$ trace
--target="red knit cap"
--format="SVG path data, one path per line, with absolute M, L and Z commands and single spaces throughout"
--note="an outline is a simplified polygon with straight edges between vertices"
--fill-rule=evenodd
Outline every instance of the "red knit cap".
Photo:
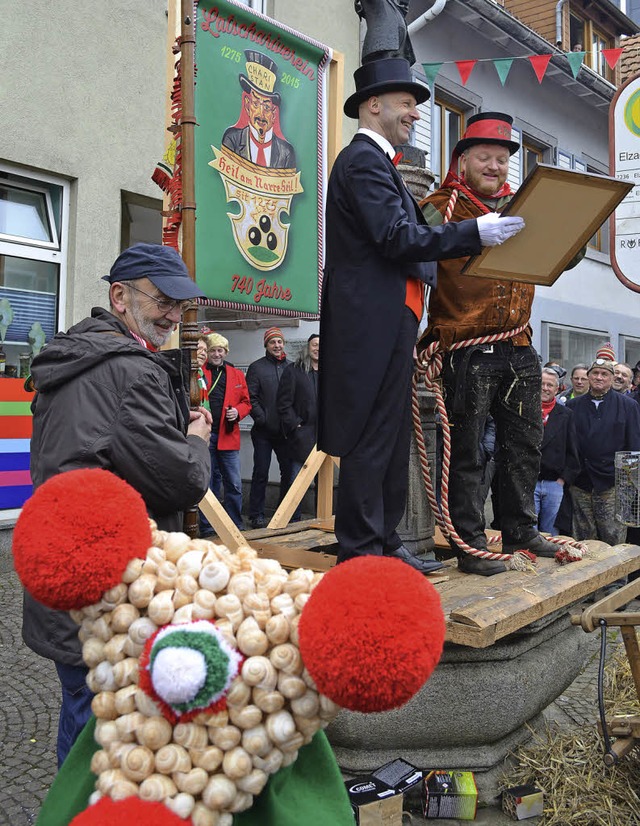
M 611 343 L 607 342 L 598 349 L 595 356 L 595 359 L 603 359 L 615 362 L 615 352 Z
M 264 336 L 264 346 L 266 347 L 267 343 L 273 338 L 278 337 L 282 338 L 284 342 L 284 336 L 281 329 L 277 327 L 271 327 L 265 331 Z

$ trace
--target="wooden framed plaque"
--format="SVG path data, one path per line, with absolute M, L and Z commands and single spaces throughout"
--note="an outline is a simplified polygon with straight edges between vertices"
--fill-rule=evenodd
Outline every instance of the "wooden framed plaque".
M 484 249 L 482 253 L 469 259 L 462 270 L 463 274 L 497 279 L 512 280 L 547 286 L 552 285 L 574 257 L 616 208 L 633 186 L 629 182 L 603 175 L 566 170 L 542 164 L 534 168 L 501 214 L 524 217 L 526 228 L 502 245 Z

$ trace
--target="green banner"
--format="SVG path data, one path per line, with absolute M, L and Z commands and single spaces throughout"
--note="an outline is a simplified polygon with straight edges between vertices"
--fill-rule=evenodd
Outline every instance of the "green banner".
M 214 306 L 309 318 L 318 316 L 322 264 L 324 136 L 323 102 L 325 73 L 330 55 L 328 48 L 286 27 L 229 0 L 198 2 L 196 23 L 195 154 L 196 224 L 196 281 Z

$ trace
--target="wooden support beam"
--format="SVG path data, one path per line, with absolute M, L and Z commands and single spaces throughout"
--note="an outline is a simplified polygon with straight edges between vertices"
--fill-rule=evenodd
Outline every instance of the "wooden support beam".
M 317 506 L 316 513 L 318 519 L 329 519 L 333 514 L 334 465 L 339 467 L 339 460 L 334 457 L 330 457 L 325 455 L 325 460 L 320 469 L 318 476 Z
M 199 504 L 199 509 L 207 519 L 214 529 L 222 542 L 229 550 L 234 551 L 247 544 L 245 539 L 242 534 L 226 512 L 211 490 L 208 490 L 203 499 Z
M 640 703 L 640 649 L 638 643 L 637 633 L 635 627 L 623 626 L 621 631 L 628 659 L 630 664 L 630 668 L 634 682 L 638 699 Z
M 294 512 L 312 483 L 320 468 L 325 460 L 326 455 L 314 446 L 293 483 L 268 524 L 268 528 L 281 528 L 288 524 Z
M 337 156 L 342 148 L 342 109 L 344 98 L 344 55 L 334 50 L 329 66 L 328 79 L 328 97 L 329 103 L 327 113 L 328 117 L 327 136 L 327 169 L 330 171 Z

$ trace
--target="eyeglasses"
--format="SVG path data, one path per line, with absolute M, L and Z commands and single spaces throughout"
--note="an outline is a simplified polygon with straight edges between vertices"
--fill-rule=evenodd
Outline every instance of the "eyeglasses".
M 129 283 L 126 283 L 127 287 L 144 295 L 153 301 L 154 301 L 158 308 L 163 314 L 167 314 L 177 308 L 183 313 L 196 307 L 196 302 L 189 300 L 175 300 L 167 298 L 160 299 L 136 287 Z

